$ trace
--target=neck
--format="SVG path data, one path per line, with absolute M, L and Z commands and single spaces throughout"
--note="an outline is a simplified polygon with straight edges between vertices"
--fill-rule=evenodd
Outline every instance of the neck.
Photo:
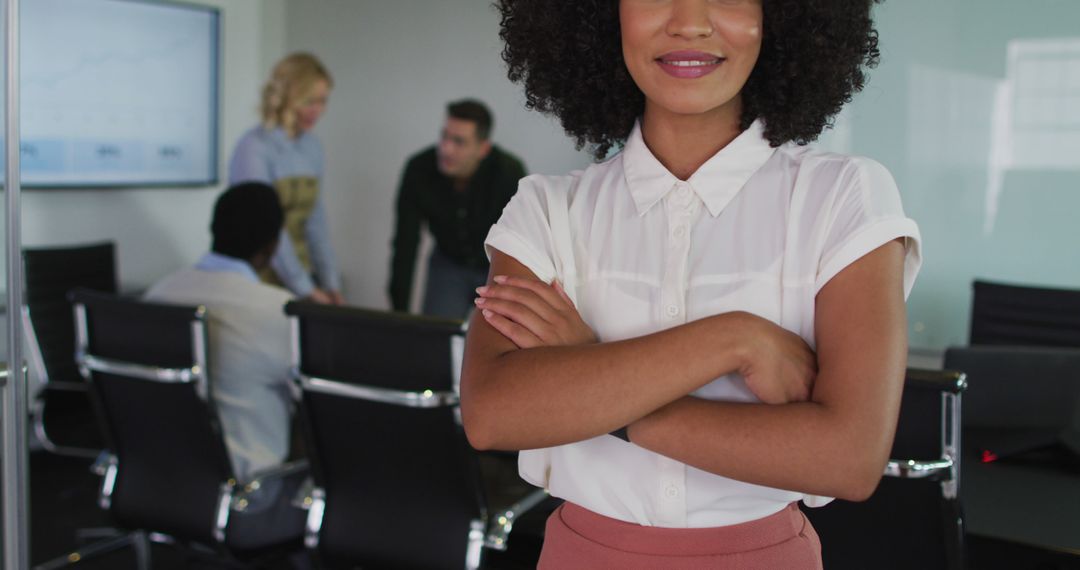
M 647 102 L 641 125 L 643 139 L 650 150 L 665 167 L 680 180 L 687 180 L 710 158 L 726 146 L 740 134 L 741 104 L 726 105 L 704 114 L 678 114 Z
M 258 254 L 249 259 L 243 260 L 257 273 L 261 271 L 269 265 L 271 260 L 271 256 L 262 254 Z
M 258 255 L 248 259 L 243 258 L 220 252 L 221 251 L 211 250 L 213 254 L 231 259 L 237 261 L 243 262 L 249 264 L 253 268 L 257 270 L 259 269 L 258 263 L 260 262 L 260 256 Z
M 479 168 L 479 164 L 471 170 L 469 172 L 449 177 L 455 190 L 458 191 L 462 191 L 466 190 L 471 180 Z

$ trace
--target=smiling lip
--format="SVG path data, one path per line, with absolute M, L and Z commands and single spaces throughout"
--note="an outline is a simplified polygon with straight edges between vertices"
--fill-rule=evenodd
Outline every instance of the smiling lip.
M 725 61 L 723 57 L 700 51 L 677 51 L 664 54 L 655 60 L 664 72 L 676 78 L 698 78 L 706 75 L 717 69 Z

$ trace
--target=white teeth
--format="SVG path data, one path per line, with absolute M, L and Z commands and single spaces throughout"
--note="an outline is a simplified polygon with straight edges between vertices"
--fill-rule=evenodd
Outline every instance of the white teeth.
M 704 61 L 698 60 L 688 60 L 666 61 L 667 64 L 682 67 L 698 67 L 712 65 L 719 63 L 718 59 Z

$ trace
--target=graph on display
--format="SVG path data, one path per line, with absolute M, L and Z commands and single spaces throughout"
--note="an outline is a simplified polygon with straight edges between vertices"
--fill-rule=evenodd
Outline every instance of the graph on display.
M 61 187 L 213 184 L 217 178 L 218 11 L 206 7 L 128 0 L 32 0 L 22 3 L 21 36 L 21 173 L 24 186 Z

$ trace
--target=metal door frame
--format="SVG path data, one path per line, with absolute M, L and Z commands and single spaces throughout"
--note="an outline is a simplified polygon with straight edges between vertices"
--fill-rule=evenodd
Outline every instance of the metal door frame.
M 5 191 L 7 296 L 6 300 L 7 352 L 10 365 L 0 378 L 0 390 L 3 443 L 2 465 L 3 471 L 3 568 L 12 570 L 29 568 L 29 480 L 27 438 L 27 387 L 25 369 L 23 363 L 20 320 L 22 301 L 22 281 L 20 206 L 21 188 L 20 184 L 19 63 L 19 0 L 2 0 L 4 47 L 4 116 L 5 126 L 4 187 Z

